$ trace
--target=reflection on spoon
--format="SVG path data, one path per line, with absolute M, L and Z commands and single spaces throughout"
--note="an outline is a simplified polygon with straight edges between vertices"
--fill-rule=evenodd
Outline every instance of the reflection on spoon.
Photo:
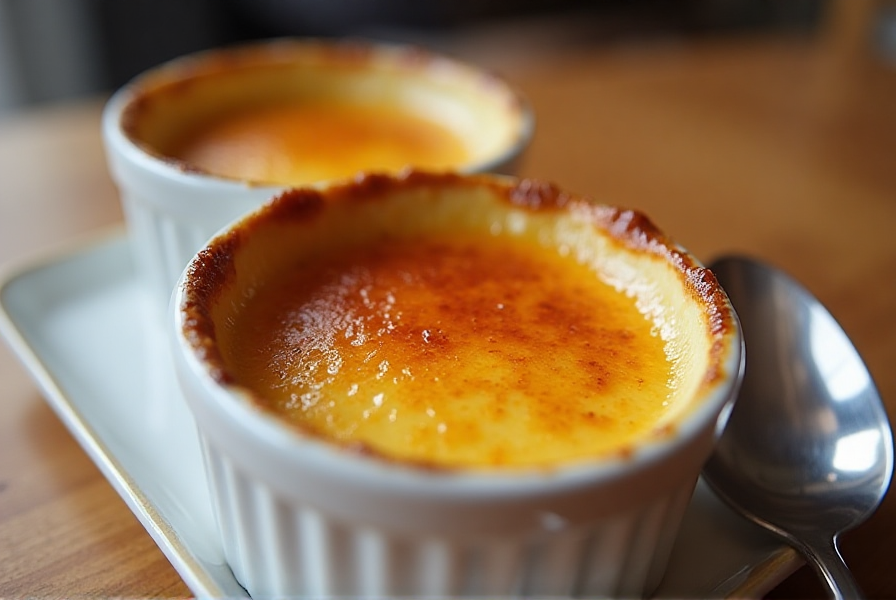
M 743 327 L 746 347 L 746 372 L 741 392 L 715 452 L 703 470 L 704 478 L 717 494 L 746 517 L 769 530 L 803 553 L 830 588 L 833 598 L 861 598 L 861 593 L 838 549 L 839 535 L 865 521 L 877 509 L 889 486 L 893 469 L 893 434 L 879 394 L 863 362 L 847 336 L 826 309 L 800 285 L 780 271 L 747 258 L 728 257 L 710 266 L 731 299 Z

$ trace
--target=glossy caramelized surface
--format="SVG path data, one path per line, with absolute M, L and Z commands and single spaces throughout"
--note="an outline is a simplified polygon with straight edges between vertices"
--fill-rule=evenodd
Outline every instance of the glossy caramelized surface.
M 342 443 L 357 444 L 391 457 L 436 465 L 462 466 L 549 465 L 594 457 L 619 449 L 654 427 L 668 407 L 672 374 L 662 341 L 632 300 L 599 280 L 585 265 L 532 244 L 505 238 L 453 237 L 392 240 L 297 266 L 275 285 L 263 289 L 237 320 L 231 360 L 236 381 L 258 392 L 267 406 L 292 421 Z
M 700 388 L 722 376 L 723 336 L 733 323 L 724 296 L 710 273 L 689 259 L 640 213 L 598 205 L 539 182 L 410 172 L 398 177 L 378 175 L 324 188 L 291 190 L 211 243 L 188 267 L 183 307 L 185 334 L 217 382 L 245 390 L 250 400 L 305 432 L 339 445 L 405 463 L 445 468 L 548 468 L 629 453 L 642 441 L 672 435 L 678 418 L 699 404 Z
M 464 164 L 470 158 L 465 145 L 455 132 L 434 121 L 415 114 L 408 108 L 333 102 L 324 103 L 302 101 L 240 110 L 223 116 L 192 132 L 171 149 L 170 156 L 205 172 L 225 177 L 276 184 L 295 185 L 349 176 L 363 170 L 395 172 L 410 164 L 426 169 L 444 170 Z
M 120 125 L 126 137 L 144 152 L 181 171 L 204 174 L 261 185 L 296 185 L 369 172 L 396 171 L 408 164 L 425 170 L 481 170 L 491 165 L 498 167 L 521 151 L 531 134 L 532 116 L 525 99 L 503 81 L 488 72 L 412 46 L 396 46 L 347 41 L 283 40 L 219 49 L 178 59 L 147 72 L 122 90 Z

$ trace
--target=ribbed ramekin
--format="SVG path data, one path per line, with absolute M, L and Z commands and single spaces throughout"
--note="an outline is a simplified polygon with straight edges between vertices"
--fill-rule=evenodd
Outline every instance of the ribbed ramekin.
M 288 192 L 222 231 L 190 264 L 177 285 L 173 305 L 173 348 L 178 378 L 199 430 L 223 546 L 232 571 L 253 597 L 537 596 L 640 597 L 650 595 L 662 578 L 681 521 L 704 461 L 708 458 L 735 395 L 742 372 L 742 340 L 736 316 L 714 277 L 684 250 L 670 243 L 646 220 L 631 211 L 587 207 L 584 200 L 541 184 L 508 178 L 411 173 L 400 177 L 367 177 L 354 183 Z M 407 216 L 387 201 L 392 193 L 402 195 L 406 206 L 419 201 L 422 219 L 465 218 L 464 204 L 440 204 L 443 194 L 470 195 L 469 210 L 500 220 L 480 225 L 484 232 L 565 211 L 599 228 L 612 247 L 652 254 L 644 265 L 666 264 L 681 275 L 684 288 L 704 302 L 708 360 L 699 359 L 688 409 L 632 447 L 603 458 L 550 468 L 500 469 L 430 468 L 354 451 L 291 426 L 253 400 L 253 393 L 233 381 L 216 347 L 216 323 L 228 323 L 229 310 L 252 294 L 233 281 L 257 281 L 254 264 L 275 272 L 293 244 L 306 243 L 319 215 L 351 214 L 353 201 L 366 203 L 351 231 L 393 226 Z M 322 245 L 337 238 L 317 234 Z M 647 289 L 651 281 L 634 276 Z

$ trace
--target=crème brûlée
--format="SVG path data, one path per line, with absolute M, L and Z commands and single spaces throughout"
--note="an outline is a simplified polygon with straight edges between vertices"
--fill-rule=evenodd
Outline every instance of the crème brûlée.
M 370 176 L 356 184 L 288 192 L 197 256 L 190 269 L 207 269 L 235 257 L 232 267 L 199 279 L 202 286 L 191 293 L 214 308 L 196 313 L 194 339 L 215 338 L 209 356 L 218 380 L 245 390 L 254 403 L 309 435 L 389 460 L 430 467 L 483 469 L 556 467 L 628 454 L 645 440 L 667 435 L 711 374 L 715 339 L 726 324 L 718 322 L 720 292 L 708 272 L 686 260 L 642 214 L 597 205 L 537 182 L 413 173 L 397 178 Z
M 183 172 L 263 186 L 294 186 L 353 176 L 359 172 L 397 172 L 406 167 L 435 171 L 477 171 L 508 168 L 531 136 L 532 116 L 526 100 L 505 82 L 484 71 L 414 47 L 306 40 L 284 40 L 248 45 L 189 56 L 153 69 L 130 85 L 130 98 L 120 117 L 121 130 L 141 151 Z
M 297 101 L 248 108 L 225 115 L 190 132 L 171 146 L 167 153 L 186 164 L 214 175 L 275 184 L 296 185 L 346 177 L 361 171 L 397 171 L 410 164 L 428 170 L 449 170 L 466 163 L 470 156 L 465 144 L 456 133 L 435 121 L 397 106 Z

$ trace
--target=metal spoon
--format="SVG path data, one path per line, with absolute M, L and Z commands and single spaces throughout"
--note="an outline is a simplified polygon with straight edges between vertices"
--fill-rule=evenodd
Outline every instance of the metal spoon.
M 715 452 L 702 471 L 705 480 L 720 497 L 746 517 L 774 533 L 803 554 L 830 588 L 832 598 L 855 598 L 863 596 L 837 548 L 840 534 L 864 522 L 879 505 L 890 483 L 894 462 L 893 434 L 881 400 L 868 371 L 848 337 L 823 306 L 799 284 L 780 271 L 749 259 L 729 256 L 710 266 L 732 301 L 744 331 L 747 367 L 740 394 Z

